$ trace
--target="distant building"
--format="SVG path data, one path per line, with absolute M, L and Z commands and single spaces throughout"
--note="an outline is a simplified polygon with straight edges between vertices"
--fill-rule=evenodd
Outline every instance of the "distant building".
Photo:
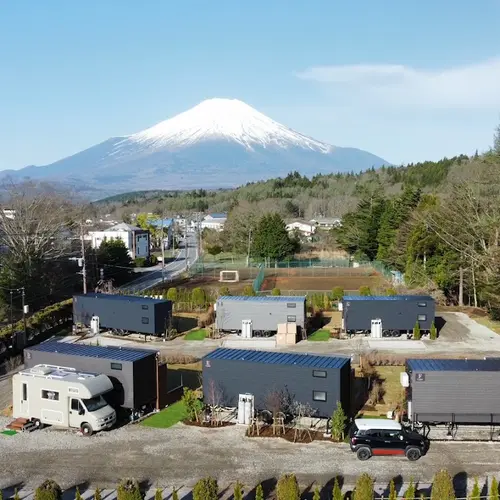
M 206 229 L 211 229 L 219 231 L 222 231 L 225 223 L 227 219 L 227 213 L 212 213 L 214 214 L 209 214 L 202 219 L 200 226 L 201 230 Z
M 286 228 L 289 233 L 297 231 L 301 235 L 307 238 L 311 238 L 314 234 L 316 230 L 316 226 L 310 223 L 301 221 L 295 221 L 286 225 Z
M 309 222 L 314 225 L 320 229 L 330 229 L 343 226 L 342 225 L 342 219 L 337 217 L 333 217 L 335 218 L 321 218 L 313 219 Z
M 160 219 L 148 221 L 150 225 L 158 229 L 163 228 L 164 233 L 166 233 L 163 239 L 163 244 L 165 249 L 170 249 L 173 243 L 174 233 L 174 227 L 175 223 L 174 219 L 170 218 Z
M 103 241 L 117 240 L 118 239 L 123 241 L 132 259 L 140 257 L 145 258 L 149 258 L 150 254 L 150 237 L 149 232 L 138 227 L 124 223 L 120 223 L 107 229 L 100 231 L 90 231 L 88 234 L 92 248 L 99 248 Z

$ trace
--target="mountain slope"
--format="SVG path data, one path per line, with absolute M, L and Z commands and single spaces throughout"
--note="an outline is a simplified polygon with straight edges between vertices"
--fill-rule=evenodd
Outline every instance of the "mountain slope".
M 285 175 L 293 169 L 310 176 L 319 173 L 345 172 L 352 170 L 356 172 L 389 163 L 371 153 L 353 148 L 342 148 L 329 145 L 298 133 L 274 121 L 241 101 L 232 99 L 208 99 L 191 109 L 141 132 L 129 136 L 112 138 L 76 154 L 45 166 L 30 166 L 18 171 L 3 171 L 3 176 L 9 176 L 14 179 L 29 178 L 39 180 L 56 180 L 68 185 L 85 186 L 85 191 L 99 191 L 102 195 L 142 189 L 179 189 L 232 187 L 252 181 Z

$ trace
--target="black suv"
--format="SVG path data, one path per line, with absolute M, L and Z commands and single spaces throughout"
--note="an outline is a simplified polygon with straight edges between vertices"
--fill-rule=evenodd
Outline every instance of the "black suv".
M 409 461 L 416 461 L 427 452 L 428 446 L 428 441 L 422 436 L 416 432 L 404 430 L 400 424 L 392 420 L 378 419 L 356 419 L 352 425 L 349 433 L 351 450 L 356 453 L 359 460 L 367 460 L 373 456 L 406 456 Z

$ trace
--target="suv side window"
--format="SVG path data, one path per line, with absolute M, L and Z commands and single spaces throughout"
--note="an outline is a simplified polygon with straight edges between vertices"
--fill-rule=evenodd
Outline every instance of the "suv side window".
M 397 430 L 389 430 L 384 432 L 385 436 L 383 436 L 387 439 L 393 439 L 398 440 L 400 435 L 401 435 L 401 432 Z

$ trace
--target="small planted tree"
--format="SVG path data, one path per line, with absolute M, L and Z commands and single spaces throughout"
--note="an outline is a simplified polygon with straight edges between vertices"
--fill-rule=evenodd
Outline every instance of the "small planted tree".
M 474 485 L 471 493 L 469 497 L 469 500 L 481 500 L 481 491 L 479 485 L 478 478 L 476 477 L 474 481 Z
M 386 295 L 389 296 L 393 296 L 397 295 L 396 290 L 393 288 L 388 288 L 386 291 Z
M 233 493 L 233 500 L 243 500 L 243 486 L 238 480 L 234 486 Z
M 404 499 L 407 500 L 415 500 L 416 491 L 413 479 L 411 479 L 407 489 L 404 495 Z
M 163 492 L 160 488 L 156 488 L 155 492 L 155 496 L 154 499 L 157 500 L 163 500 Z
M 279 420 L 281 413 L 283 413 L 285 409 L 286 403 L 286 397 L 284 392 L 274 388 L 267 393 L 265 397 L 265 408 L 271 412 L 273 421 L 273 434 L 279 434 L 281 428 Z
M 392 480 L 390 481 L 389 490 L 389 499 L 387 500 L 397 500 L 397 494 L 396 492 L 394 480 Z
M 314 492 L 313 496 L 313 500 L 321 500 L 321 495 L 320 491 L 319 486 L 316 486 Z
M 79 490 L 79 488 L 77 485 L 75 492 L 75 500 L 82 500 L 82 497 Z
M 229 296 L 231 295 L 229 287 L 225 286 L 224 286 L 219 289 L 218 294 L 220 296 Z
M 364 473 L 357 479 L 354 491 L 353 500 L 374 500 L 374 482 L 370 475 Z
M 263 488 L 261 484 L 259 484 L 256 489 L 255 498 L 255 500 L 264 500 L 264 495 Z
M 335 500 L 344 500 L 344 497 L 341 490 L 338 479 L 336 476 L 335 480 L 332 495 L 332 499 Z
M 277 484 L 277 500 L 300 500 L 300 491 L 298 483 L 296 478 L 294 474 L 286 474 L 281 476 Z
M 206 302 L 206 296 L 205 292 L 202 288 L 198 287 L 193 289 L 192 295 L 191 299 L 193 303 L 197 308 L 201 308 L 205 306 Z
M 117 489 L 117 500 L 142 500 L 142 496 L 139 485 L 138 481 L 130 478 L 126 478 L 121 481 Z
M 436 340 L 437 338 L 437 329 L 435 325 L 435 322 L 433 321 L 430 328 L 430 339 L 432 340 Z
M 413 329 L 413 338 L 416 340 L 420 340 L 421 338 L 421 332 L 419 322 L 417 321 Z
M 342 299 L 344 295 L 344 289 L 341 287 L 334 287 L 332 290 L 332 300 L 337 301 L 343 300 Z
M 489 500 L 499 500 L 499 485 L 497 480 L 494 476 L 491 481 L 489 496 Z
M 172 302 L 176 302 L 178 299 L 178 293 L 177 288 L 173 287 L 172 287 L 170 288 L 169 288 L 166 295 L 166 299 L 172 301 Z
M 252 285 L 246 285 L 243 289 L 243 295 L 246 296 L 255 296 L 256 294 L 254 290 Z
M 96 487 L 95 491 L 94 492 L 94 497 L 93 495 L 94 500 L 102 500 L 102 498 L 101 491 L 99 487 Z
M 193 500 L 218 500 L 218 485 L 216 479 L 210 477 L 206 477 L 198 481 L 194 487 L 193 492 Z
M 330 309 L 330 298 L 326 292 L 323 296 L 323 310 L 327 311 L 328 310 Z
M 199 422 L 203 406 L 201 401 L 200 401 L 196 392 L 184 386 L 183 395 L 181 400 L 185 407 L 188 420 L 195 422 Z
M 62 491 L 59 485 L 55 481 L 51 480 L 46 480 L 35 490 L 34 500 L 61 500 L 62 496 Z
M 337 442 L 342 440 L 344 436 L 346 421 L 347 423 L 347 417 L 344 411 L 340 402 L 338 400 L 337 404 L 336 409 L 333 414 L 331 420 L 331 431 L 332 439 Z
M 172 499 L 170 500 L 179 500 L 179 497 L 177 489 L 174 488 L 172 492 Z
M 281 296 L 281 290 L 278 288 L 273 288 L 271 292 L 271 295 L 274 296 Z
M 444 470 L 440 470 L 434 477 L 431 493 L 431 500 L 455 500 L 455 495 L 452 478 L 448 471 Z
M 19 495 L 18 490 L 19 489 L 15 488 L 13 500 L 20 500 L 20 496 Z
M 359 289 L 359 295 L 362 296 L 371 296 L 371 289 L 367 286 L 361 286 Z

